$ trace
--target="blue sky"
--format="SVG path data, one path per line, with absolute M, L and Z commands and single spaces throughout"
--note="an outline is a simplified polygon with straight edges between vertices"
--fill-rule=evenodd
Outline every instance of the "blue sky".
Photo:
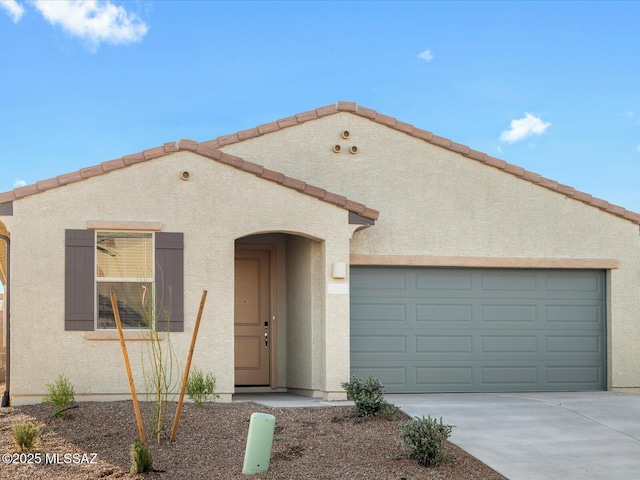
M 502 159 L 640 213 L 640 31 L 640 2 L 333 2 L 83 1 L 0 0 L 0 192 L 183 138 L 203 141 L 343 100 L 352 101 Z

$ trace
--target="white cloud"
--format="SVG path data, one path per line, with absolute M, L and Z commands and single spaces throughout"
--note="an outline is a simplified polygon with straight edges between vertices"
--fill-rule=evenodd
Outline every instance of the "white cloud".
M 635 122 L 638 125 L 640 125 L 640 120 L 634 111 L 628 111 L 623 114 L 623 115 L 625 118 Z
M 149 28 L 137 15 L 127 12 L 124 7 L 112 4 L 110 0 L 69 0 L 65 1 L 33 0 L 33 6 L 53 25 L 58 25 L 72 35 L 89 41 L 94 48 L 103 42 L 114 44 L 122 44 L 140 41 Z
M 636 148 L 640 153 L 640 144 L 636 146 Z
M 511 143 L 522 140 L 528 137 L 535 135 L 539 136 L 545 133 L 547 129 L 552 124 L 547 122 L 543 122 L 541 118 L 535 116 L 529 113 L 525 113 L 525 117 L 511 121 L 509 129 L 502 132 L 499 140 Z
M 17 23 L 21 18 L 24 13 L 24 7 L 15 0 L 0 0 L 0 6 L 12 19 L 13 23 Z
M 24 180 L 16 180 L 14 183 L 13 187 L 16 188 L 22 187 L 26 186 L 26 181 Z
M 428 62 L 434 59 L 435 58 L 431 51 L 431 50 L 428 49 L 418 54 L 418 58 L 427 62 Z

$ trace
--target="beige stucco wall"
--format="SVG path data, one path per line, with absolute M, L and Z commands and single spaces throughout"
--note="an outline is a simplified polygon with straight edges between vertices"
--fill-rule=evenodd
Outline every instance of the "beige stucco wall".
M 287 303 L 288 323 L 296 326 L 291 328 L 287 340 L 287 350 L 290 360 L 287 364 L 287 378 L 289 387 L 299 390 L 308 390 L 317 378 L 314 366 L 320 367 L 313 348 L 313 339 L 317 324 L 316 314 L 321 315 L 321 312 L 316 312 L 313 303 L 314 298 L 310 289 L 299 289 L 297 285 L 302 285 L 315 283 L 312 254 L 315 246 L 312 241 L 299 237 L 292 237 L 287 240 Z
M 297 285 L 304 295 L 327 305 L 313 312 L 318 318 L 316 323 L 336 331 L 348 332 L 348 295 L 333 295 L 328 302 L 324 283 L 333 281 L 324 262 L 348 262 L 350 229 L 347 211 L 281 186 L 189 152 L 181 152 L 170 156 L 146 162 L 15 201 L 11 226 L 12 248 L 12 282 L 11 393 L 14 404 L 38 402 L 45 391 L 45 381 L 53 382 L 59 373 L 64 373 L 72 382 L 80 399 L 101 399 L 126 398 L 129 393 L 119 342 L 88 340 L 85 332 L 64 332 L 64 229 L 85 229 L 88 220 L 161 222 L 164 232 L 184 232 L 185 251 L 185 332 L 170 335 L 180 363 L 185 362 L 202 290 L 209 291 L 192 364 L 216 375 L 218 391 L 227 399 L 234 390 L 233 373 L 233 304 L 234 240 L 257 233 L 280 232 L 314 239 L 313 259 L 315 282 Z M 327 396 L 339 389 L 339 380 L 333 376 L 329 382 L 323 373 L 304 385 L 315 394 Z M 140 363 L 143 342 L 127 342 L 138 389 L 143 384 Z M 335 361 L 348 366 L 348 336 Z M 314 355 L 324 355 L 322 337 L 311 339 Z M 288 344 L 285 313 L 285 330 L 277 332 L 282 348 Z M 281 384 L 286 387 L 286 365 L 277 365 Z M 190 171 L 191 179 L 185 182 L 178 177 L 183 170 Z M 279 353 L 278 360 L 288 361 L 286 353 Z M 317 263 L 325 266 L 317 277 Z M 277 243 L 282 247 L 287 242 L 281 238 Z
M 640 283 L 640 239 L 637 225 L 478 162 L 360 117 L 344 112 L 227 146 L 223 150 L 363 203 L 380 211 L 380 217 L 375 226 L 355 234 L 351 246 L 351 254 L 441 257 L 441 266 L 460 258 L 614 259 L 619 261 L 619 267 L 608 274 L 607 317 L 609 388 L 632 388 L 640 385 Z M 359 147 L 356 155 L 347 152 L 352 145 Z M 340 135 L 345 129 L 351 133 L 346 141 Z M 331 149 L 338 143 L 342 151 L 337 154 Z

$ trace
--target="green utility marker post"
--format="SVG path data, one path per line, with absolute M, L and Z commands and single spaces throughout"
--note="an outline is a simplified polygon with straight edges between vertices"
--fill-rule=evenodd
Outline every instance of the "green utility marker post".
M 251 416 L 242 473 L 247 474 L 253 474 L 266 472 L 269 468 L 275 425 L 275 418 L 273 415 L 261 413 L 253 413 Z

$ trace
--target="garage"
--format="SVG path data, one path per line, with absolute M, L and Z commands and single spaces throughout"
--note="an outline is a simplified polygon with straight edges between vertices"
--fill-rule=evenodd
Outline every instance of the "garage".
M 351 270 L 351 329 L 350 338 L 351 373 L 363 377 L 372 374 L 383 382 L 388 393 L 437 392 L 579 391 L 606 389 L 605 318 L 605 271 L 596 270 L 394 267 L 354 266 Z

